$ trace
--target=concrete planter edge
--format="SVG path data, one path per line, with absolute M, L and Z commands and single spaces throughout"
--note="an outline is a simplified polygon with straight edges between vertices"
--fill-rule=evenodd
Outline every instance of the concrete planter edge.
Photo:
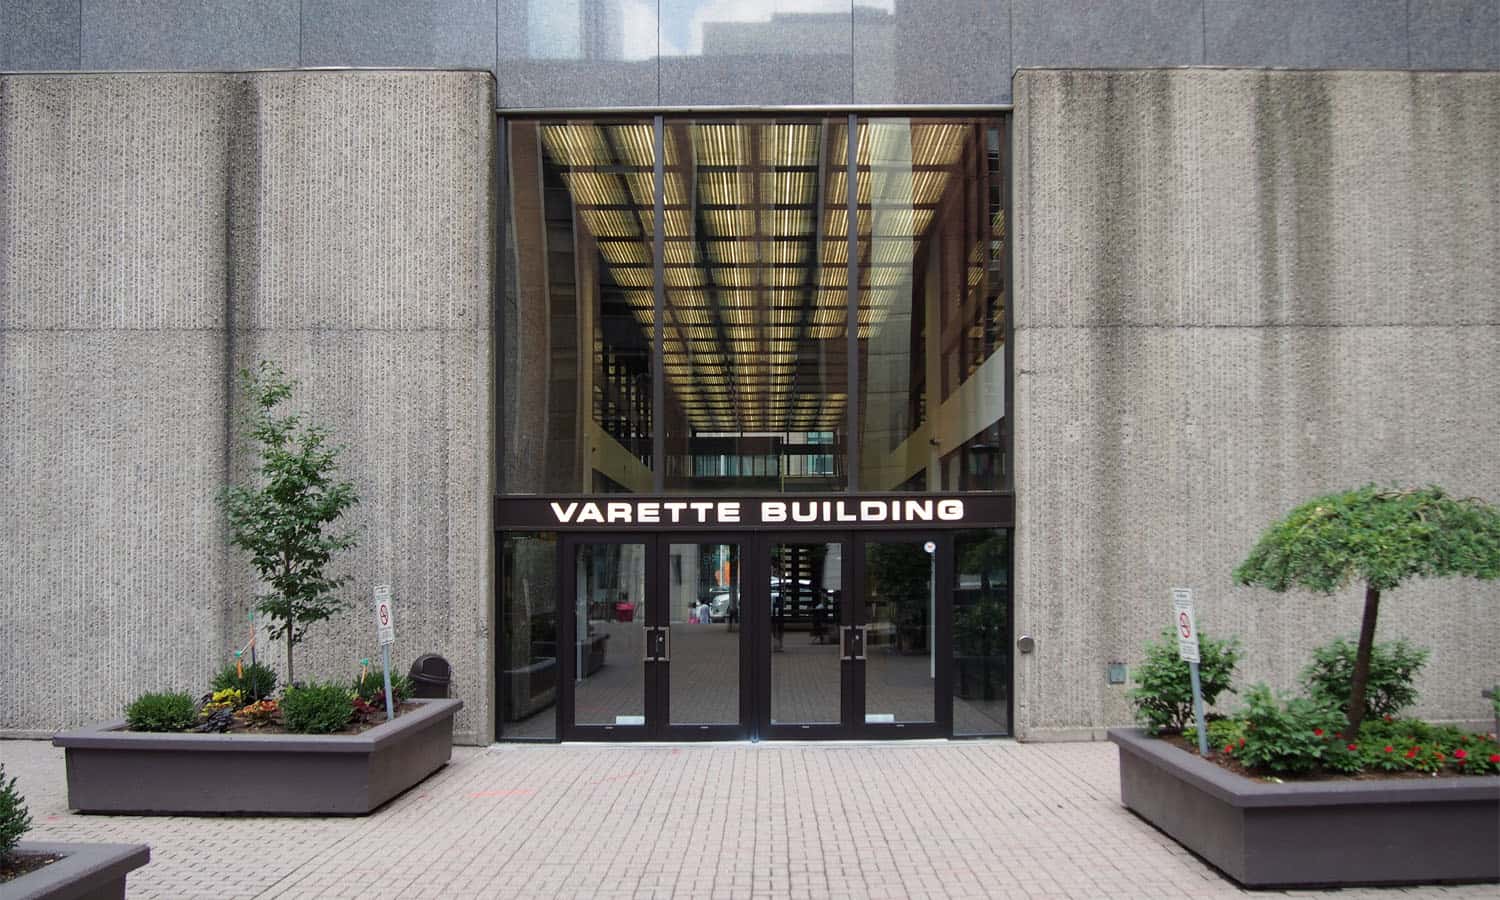
M 450 761 L 455 714 L 464 704 L 458 699 L 410 700 L 418 708 L 357 735 L 167 734 L 127 732 L 119 721 L 56 734 L 53 745 L 65 748 L 69 806 L 79 812 L 168 815 L 258 814 L 263 815 L 365 815 L 424 779 Z
M 111 844 L 32 842 L 22 841 L 15 848 L 20 853 L 59 855 L 62 859 L 4 884 L 4 896 L 9 900 L 100 900 L 125 897 L 127 873 L 148 864 L 150 857 L 149 846 L 142 844 Z
M 1119 749 L 1122 804 L 1243 886 L 1261 888 L 1500 881 L 1500 776 L 1374 781 L 1301 782 L 1284 784 L 1254 782 L 1133 728 L 1108 730 L 1108 737 Z

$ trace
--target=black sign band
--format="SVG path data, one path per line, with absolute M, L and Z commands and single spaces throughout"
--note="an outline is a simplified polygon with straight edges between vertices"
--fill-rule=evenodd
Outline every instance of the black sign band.
M 654 496 L 650 497 L 622 495 L 558 497 L 515 496 L 495 497 L 494 510 L 496 530 L 581 531 L 671 530 L 858 529 L 910 529 L 1000 527 L 1013 525 L 1013 498 L 1009 495 L 987 494 L 944 495 L 915 493 L 894 495 L 782 495 L 751 497 Z

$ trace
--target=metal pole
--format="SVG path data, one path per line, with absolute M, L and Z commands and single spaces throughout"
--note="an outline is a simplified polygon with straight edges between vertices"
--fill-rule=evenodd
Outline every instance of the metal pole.
M 390 644 L 381 644 L 385 703 L 388 722 L 394 718 L 392 693 L 389 666 L 390 668 Z
M 1201 755 L 1205 758 L 1209 755 L 1201 689 L 1198 662 L 1190 662 L 1190 673 L 1199 750 Z

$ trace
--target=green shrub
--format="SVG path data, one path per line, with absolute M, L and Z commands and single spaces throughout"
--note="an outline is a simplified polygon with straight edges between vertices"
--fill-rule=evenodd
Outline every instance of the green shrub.
M 1372 644 L 1362 720 L 1372 720 L 1382 716 L 1393 715 L 1416 702 L 1417 696 L 1414 680 L 1428 658 L 1428 651 L 1401 640 Z M 1357 650 L 1356 644 L 1341 638 L 1313 650 L 1313 662 L 1301 673 L 1302 684 L 1310 697 L 1327 702 L 1348 714 Z
M 372 672 L 363 679 L 355 678 L 352 687 L 354 694 L 366 702 L 375 703 L 377 699 L 383 704 L 384 678 L 379 672 Z M 412 698 L 413 688 L 408 676 L 393 671 L 390 676 L 394 702 L 399 702 Z
M 230 689 L 238 690 L 246 697 L 252 699 L 267 699 L 274 695 L 277 679 L 275 671 L 266 665 L 257 663 L 243 665 L 243 675 L 240 675 L 235 664 L 231 663 L 220 669 L 213 677 L 211 688 L 214 692 Z
M 12 852 L 20 839 L 31 826 L 31 819 L 23 799 L 15 787 L 15 778 L 6 781 L 3 763 L 0 763 L 0 859 L 4 858 Z
M 1189 664 L 1178 657 L 1177 643 L 1170 628 L 1162 632 L 1161 641 L 1146 644 L 1146 661 L 1136 668 L 1135 679 L 1139 686 L 1130 690 L 1128 695 L 1136 707 L 1137 718 L 1150 734 L 1166 730 L 1179 731 L 1193 721 L 1193 704 Z M 1232 675 L 1240 655 L 1239 639 L 1216 640 L 1206 637 L 1200 631 L 1200 685 L 1205 705 L 1212 704 L 1225 690 L 1233 694 Z
M 1208 738 L 1207 743 L 1212 751 L 1223 752 L 1226 747 L 1231 751 L 1240 745 L 1244 735 L 1244 722 L 1237 718 L 1218 718 L 1207 721 Z M 1197 730 L 1195 726 L 1189 725 L 1182 732 L 1183 738 L 1191 744 L 1196 744 Z
M 1324 702 L 1303 697 L 1294 698 L 1283 704 L 1265 684 L 1257 684 L 1246 693 L 1246 709 L 1239 717 L 1244 723 L 1244 743 L 1233 754 L 1245 765 L 1278 774 L 1305 774 L 1337 756 L 1336 742 L 1341 740 L 1338 731 L 1346 725 L 1342 712 Z
M 288 731 L 297 733 L 326 734 L 342 731 L 349 723 L 354 713 L 352 692 L 342 684 L 328 683 L 313 683 L 303 687 L 293 686 L 286 689 L 280 703 L 283 723 Z
M 197 712 L 192 696 L 184 693 L 148 693 L 140 696 L 126 707 L 125 714 L 129 730 L 141 732 L 168 732 L 183 731 L 196 724 Z

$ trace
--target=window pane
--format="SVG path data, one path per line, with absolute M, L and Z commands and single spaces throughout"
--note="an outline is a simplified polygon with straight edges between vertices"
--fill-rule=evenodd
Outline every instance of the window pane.
M 955 535 L 955 574 L 953 598 L 954 618 L 953 726 L 955 735 L 1008 734 L 1010 730 L 1008 715 L 1010 679 L 1010 559 L 1009 530 L 970 530 Z
M 863 598 L 866 614 L 865 722 L 870 723 L 934 723 L 936 663 L 931 633 L 935 610 L 934 556 L 926 551 L 923 542 L 867 542 L 864 547 L 866 561 Z
M 507 247 L 513 297 L 505 306 L 505 490 L 509 493 L 650 491 L 652 483 L 653 210 L 654 140 L 651 120 L 626 122 L 582 121 L 509 122 L 510 218 Z
M 556 536 L 552 534 L 505 534 L 502 544 L 501 603 L 504 646 L 500 684 L 501 738 L 554 738 L 556 734 L 556 704 L 558 685 L 556 562 Z
M 673 544 L 669 551 L 671 654 L 669 711 L 672 724 L 734 724 L 740 722 L 740 546 L 736 544 Z
M 1003 487 L 999 435 L 1004 406 L 1005 219 L 1001 124 L 997 120 L 876 118 L 861 120 L 858 132 L 858 244 L 861 488 L 865 490 L 996 490 Z
M 843 120 L 667 120 L 664 196 L 666 202 L 664 356 L 667 489 L 674 492 L 835 490 L 845 487 L 845 409 L 847 396 L 847 234 L 837 220 L 847 201 L 833 178 L 845 164 L 847 140 Z

